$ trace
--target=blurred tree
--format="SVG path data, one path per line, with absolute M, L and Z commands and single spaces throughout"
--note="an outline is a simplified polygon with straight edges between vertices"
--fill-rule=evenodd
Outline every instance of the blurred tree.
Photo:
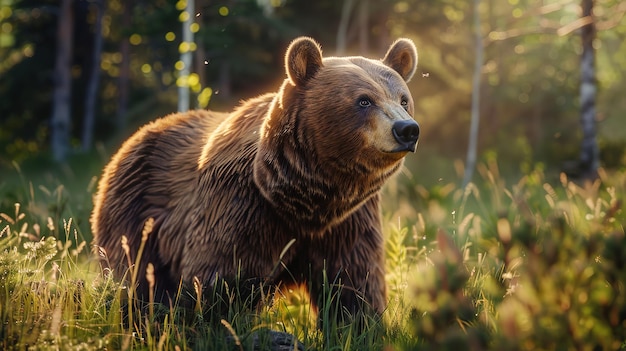
M 581 18 L 585 23 L 581 29 L 582 48 L 581 63 L 581 73 L 580 96 L 581 112 L 582 140 L 580 160 L 580 170 L 585 178 L 593 178 L 597 177 L 597 171 L 599 167 L 599 151 L 596 139 L 596 110 L 595 112 L 596 95 L 595 50 L 592 43 L 595 38 L 595 27 L 593 15 L 593 0 L 582 0 L 581 6 L 582 10 Z
M 102 26 L 102 20 L 105 7 L 105 0 L 93 0 L 92 6 L 95 24 L 94 25 L 92 59 L 89 78 L 87 88 L 85 109 L 83 125 L 82 140 L 82 150 L 87 152 L 91 148 L 93 141 L 93 134 L 94 122 L 96 114 L 96 103 L 98 96 L 101 69 L 100 66 L 103 45 Z
M 122 30 L 125 35 L 122 35 L 119 41 L 119 47 L 120 61 L 119 74 L 117 82 L 118 91 L 117 96 L 118 101 L 115 121 L 116 126 L 118 130 L 123 130 L 126 125 L 126 116 L 129 102 L 130 78 L 130 65 L 131 61 L 130 56 L 130 44 L 128 30 L 129 32 L 132 21 L 132 10 L 134 7 L 134 0 L 126 0 L 121 2 L 121 10 L 122 14 L 121 21 L 121 26 Z
M 563 22 L 575 18 L 575 8 L 563 1 L 544 2 L 532 0 L 503 3 L 492 0 L 486 10 L 487 20 L 482 24 L 488 28 L 485 44 L 485 84 L 481 110 L 483 119 L 479 144 L 483 151 L 497 155 L 501 159 L 511 159 L 507 169 L 513 172 L 529 172 L 535 161 L 548 161 L 557 168 L 563 160 L 575 154 L 576 125 L 570 116 L 575 113 L 576 79 L 576 66 L 575 43 L 557 35 L 556 31 Z
M 361 55 L 369 55 L 370 37 L 372 30 L 372 26 L 369 25 L 372 14 L 370 11 L 370 0 L 344 0 L 341 10 L 341 16 L 338 24 L 336 44 L 336 55 L 345 55 L 348 38 L 348 32 L 351 31 L 350 20 L 352 12 L 355 7 L 357 11 L 356 16 L 357 21 L 353 24 L 352 28 L 356 27 L 358 34 L 358 53 Z
M 469 143 L 467 151 L 467 156 L 463 181 L 463 188 L 468 185 L 472 178 L 476 163 L 477 155 L 477 148 L 480 114 L 480 100 L 481 82 L 483 62 L 483 44 L 481 28 L 480 7 L 480 0 L 474 0 L 474 15 L 475 49 L 476 54 L 475 59 L 472 89 L 471 122 L 469 134 Z
M 64 161 L 68 153 L 70 141 L 71 115 L 71 73 L 73 34 L 73 21 L 74 23 L 72 4 L 72 0 L 62 0 L 57 19 L 57 49 L 55 62 L 54 79 L 53 109 L 50 121 L 51 133 L 51 148 L 53 156 L 56 161 Z
M 336 47 L 336 55 L 340 56 L 345 54 L 348 28 L 350 20 L 351 13 L 354 5 L 355 0 L 344 0 L 341 12 L 341 17 L 339 23 L 337 32 Z
M 476 52 L 471 27 L 471 16 L 465 15 L 472 12 L 472 2 L 462 1 L 450 1 L 426 2 L 414 0 L 387 2 L 387 13 L 382 9 L 376 8 L 373 13 L 386 15 L 384 23 L 388 30 L 377 30 L 381 40 L 389 40 L 401 36 L 410 36 L 416 43 L 420 57 L 417 75 L 409 84 L 415 98 L 416 110 L 416 117 L 423 127 L 424 132 L 420 142 L 420 147 L 434 146 L 441 155 L 461 158 L 465 156 L 466 147 L 459 145 L 467 145 L 472 91 L 471 79 Z M 478 153 L 487 140 L 479 138 Z
M 370 0 L 360 0 L 358 8 L 358 16 L 359 50 L 359 55 L 369 55 L 369 43 L 370 33 L 371 29 L 369 25 L 370 9 Z
M 101 108 L 95 122 L 96 140 L 106 140 L 112 136 L 123 137 L 138 125 L 160 114 L 168 113 L 176 109 L 175 64 L 179 58 L 175 35 L 180 33 L 179 11 L 175 7 L 175 2 L 166 1 L 146 2 L 123 0 L 108 0 L 103 20 L 104 47 L 102 57 Z
M 39 7 L 27 1 L 0 2 L 0 150 L 0 165 L 10 165 L 12 160 L 20 161 L 41 152 L 49 146 L 48 136 L 51 111 L 52 75 L 54 63 L 57 29 L 58 1 Z
M 287 19 L 291 17 L 289 10 L 271 5 L 279 2 L 266 3 L 255 0 L 242 0 L 225 2 L 209 2 L 199 14 L 203 17 L 203 25 L 199 30 L 196 42 L 205 49 L 205 60 L 206 83 L 214 87 L 214 100 L 218 102 L 232 102 L 232 91 L 245 95 L 255 94 L 267 88 L 259 83 L 265 81 L 265 86 L 275 82 L 267 81 L 267 77 L 278 77 L 283 65 L 282 51 L 288 42 L 300 33 L 295 25 L 288 23 Z M 276 11 L 268 11 L 268 6 Z
M 198 96 L 196 107 L 199 108 L 204 108 L 208 105 L 212 89 L 207 85 L 206 68 L 208 61 L 206 61 L 206 52 L 204 44 L 201 40 L 195 40 L 196 50 L 194 51 L 193 64 L 193 70 L 199 77 L 199 83 L 202 88 Z M 195 22 L 199 28 L 202 28 L 204 24 L 204 17 L 201 11 L 206 6 L 204 0 L 195 0 L 195 7 L 194 12 Z
M 193 51 L 195 51 L 194 31 L 192 29 L 192 25 L 195 14 L 194 12 L 195 8 L 194 0 L 179 0 L 176 5 L 177 9 L 181 11 L 179 18 L 182 23 L 182 41 L 179 46 L 180 58 L 180 66 L 178 69 L 179 76 L 177 81 L 178 91 L 178 112 L 184 112 L 189 110 L 190 100 L 190 84 L 192 84 L 190 75 L 192 66 Z M 197 84 L 199 83 L 199 78 Z

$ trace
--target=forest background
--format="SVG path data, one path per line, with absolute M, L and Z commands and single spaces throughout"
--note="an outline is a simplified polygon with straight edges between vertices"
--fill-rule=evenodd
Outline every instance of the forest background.
M 192 92 L 191 107 L 229 110 L 241 100 L 276 88 L 284 77 L 283 53 L 290 40 L 299 35 L 309 35 L 320 41 L 326 55 L 351 54 L 381 57 L 391 41 L 400 36 L 414 39 L 420 54 L 418 73 L 410 84 L 416 103 L 416 118 L 424 130 L 416 163 L 425 158 L 439 160 L 442 167 L 465 157 L 469 134 L 472 81 L 476 59 L 474 3 L 466 1 L 382 1 L 360 0 L 328 1 L 246 0 L 214 1 L 196 0 L 192 21 L 193 43 L 182 42 L 182 24 L 185 1 L 67 0 L 69 13 L 57 1 L 1 0 L 0 5 L 0 165 L 2 172 L 33 159 L 38 163 L 52 155 L 53 112 L 56 100 L 65 99 L 68 107 L 61 118 L 68 149 L 57 158 L 64 160 L 101 149 L 102 162 L 137 126 L 177 109 L 177 86 L 188 84 Z M 480 72 L 480 120 L 478 155 L 497 155 L 501 165 L 513 172 L 526 173 L 537 161 L 557 170 L 567 161 L 578 160 L 581 146 L 580 106 L 581 1 L 547 0 L 483 0 L 480 5 L 480 31 L 484 52 Z M 597 32 L 593 41 L 597 71 L 597 135 L 603 167 L 618 167 L 624 164 L 626 101 L 623 97 L 626 68 L 626 2 L 614 0 L 597 0 L 592 11 Z M 54 67 L 61 50 L 66 50 L 70 79 L 63 96 L 55 95 L 55 83 L 60 84 Z M 181 79 L 181 53 L 191 50 L 193 57 L 188 79 Z M 418 180 L 436 180 L 445 174 L 444 170 L 419 168 Z
M 68 196 L 60 207 L 71 203 L 85 232 L 93 187 L 102 167 L 123 140 L 144 123 L 177 110 L 182 86 L 192 94 L 185 98 L 190 107 L 229 111 L 242 100 L 277 88 L 284 78 L 283 52 L 292 39 L 303 34 L 319 40 L 326 55 L 362 55 L 381 58 L 392 41 L 401 36 L 413 39 L 419 51 L 418 72 L 409 85 L 415 100 L 415 117 L 423 128 L 418 153 L 407 158 L 403 196 L 418 197 L 414 184 L 427 188 L 461 182 L 470 136 L 471 118 L 477 119 L 476 146 L 478 162 L 497 160 L 502 176 L 515 180 L 536 168 L 548 170 L 554 181 L 562 170 L 577 176 L 583 142 L 581 115 L 581 57 L 583 53 L 583 6 L 593 6 L 591 45 L 595 59 L 592 80 L 595 87 L 592 134 L 598 146 L 599 165 L 607 169 L 622 169 L 626 163 L 626 106 L 624 76 L 626 72 L 626 0 L 572 0 L 392 1 L 353 0 L 335 1 L 242 0 L 214 1 L 196 0 L 191 11 L 185 1 L 93 0 L 0 0 L 0 193 L 0 210 L 12 212 L 13 204 L 31 199 L 39 192 L 45 197 L 60 196 L 55 191 L 61 184 Z M 183 39 L 185 27 L 193 39 Z M 63 207 L 55 210 L 60 218 Z

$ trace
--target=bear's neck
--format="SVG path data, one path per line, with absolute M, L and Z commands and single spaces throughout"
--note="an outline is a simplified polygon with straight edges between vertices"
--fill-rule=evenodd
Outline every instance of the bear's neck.
M 267 159 L 261 162 L 255 162 L 255 183 L 264 197 L 272 206 L 274 210 L 292 230 L 303 231 L 313 234 L 324 232 L 350 215 L 372 196 L 376 194 L 379 189 L 357 189 L 353 182 L 341 184 L 327 182 L 325 178 L 296 171 L 292 166 L 283 164 L 285 160 L 281 155 L 272 160 Z
M 314 234 L 324 232 L 350 215 L 381 189 L 386 177 L 377 177 L 373 179 L 367 174 L 360 175 L 339 170 L 329 169 L 318 161 L 311 146 L 301 145 L 293 134 L 294 128 L 287 123 L 275 126 L 268 126 L 267 121 L 263 128 L 262 135 L 254 161 L 254 181 L 259 190 L 272 206 L 274 210 L 292 230 Z

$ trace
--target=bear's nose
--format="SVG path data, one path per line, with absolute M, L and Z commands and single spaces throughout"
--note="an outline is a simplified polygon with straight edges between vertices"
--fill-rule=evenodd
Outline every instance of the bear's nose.
M 418 140 L 420 131 L 419 126 L 414 120 L 401 120 L 394 123 L 392 127 L 392 131 L 393 135 L 397 142 L 406 148 L 402 151 L 408 151 L 415 152 L 416 144 Z

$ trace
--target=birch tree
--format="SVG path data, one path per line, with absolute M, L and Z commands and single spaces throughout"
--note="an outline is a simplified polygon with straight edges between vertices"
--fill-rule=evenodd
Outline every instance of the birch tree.
M 581 28 L 582 52 L 580 65 L 581 73 L 580 96 L 580 104 L 582 135 L 582 139 L 579 168 L 580 167 L 581 176 L 591 178 L 596 177 L 599 166 L 599 151 L 596 139 L 596 116 L 595 107 L 597 87 L 596 88 L 595 54 L 593 46 L 593 42 L 596 32 L 593 16 L 593 0 L 582 0 L 582 11 L 581 20 L 585 23 Z
M 464 188 L 472 179 L 477 157 L 477 147 L 479 127 L 480 111 L 480 99 L 481 75 L 483 63 L 483 42 L 480 27 L 481 22 L 479 10 L 480 0 L 474 0 L 474 20 L 475 42 L 475 51 L 476 53 L 472 87 L 471 120 L 469 136 L 469 141 L 463 183 Z
M 192 64 L 192 53 L 193 33 L 191 29 L 191 25 L 193 21 L 193 12 L 195 8 L 194 0 L 186 0 L 186 7 L 181 11 L 182 31 L 182 42 L 179 48 L 180 55 L 180 59 L 182 63 L 182 67 L 179 71 L 178 92 L 179 97 L 178 102 L 178 111 L 183 112 L 189 110 L 190 102 L 190 91 L 188 81 Z
M 340 56 L 345 54 L 347 43 L 347 35 L 350 19 L 351 12 L 354 5 L 354 0 L 344 0 L 343 3 L 340 20 L 337 32 L 336 47 L 336 55 Z
M 62 0 L 60 4 L 60 9 L 57 20 L 58 20 L 56 40 L 57 44 L 56 58 L 54 72 L 53 108 L 50 123 L 50 134 L 51 150 L 55 161 L 64 161 L 69 150 L 71 121 L 71 85 L 72 81 L 71 72 L 72 48 L 73 44 L 73 0 Z

